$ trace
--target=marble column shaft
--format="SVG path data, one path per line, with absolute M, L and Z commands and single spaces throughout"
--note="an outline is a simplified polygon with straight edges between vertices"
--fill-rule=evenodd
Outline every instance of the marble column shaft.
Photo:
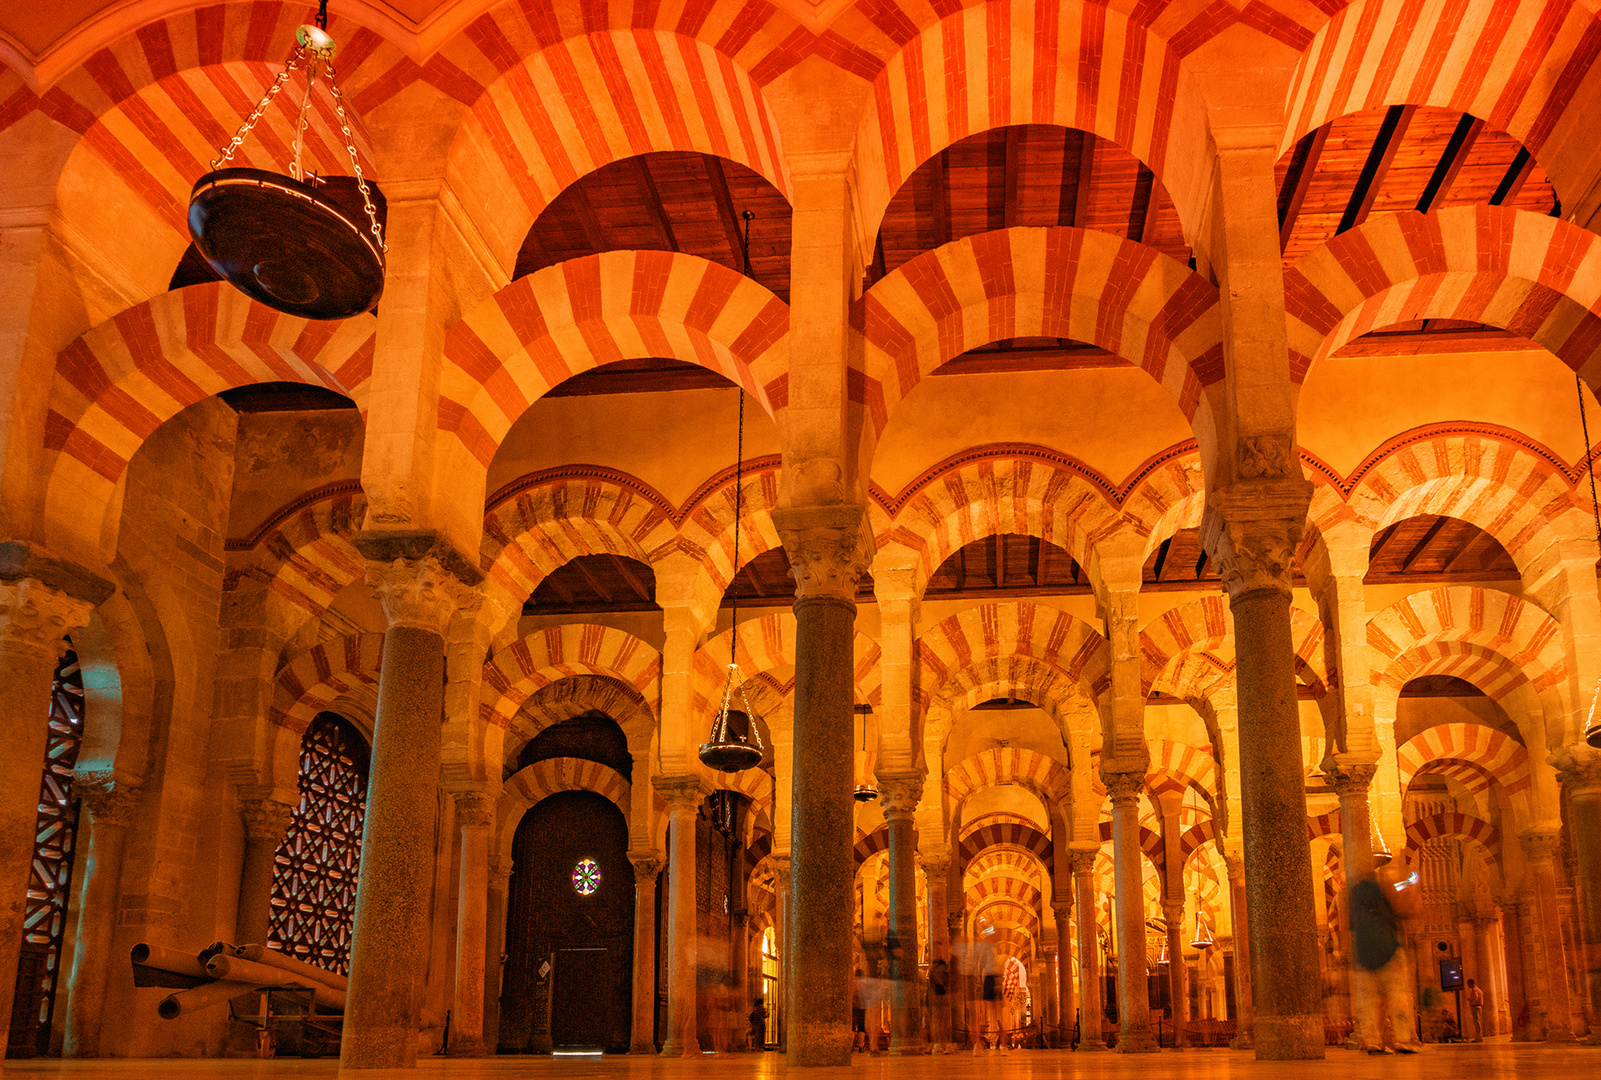
M 1586 750 L 1569 750 L 1558 776 L 1569 799 L 1568 835 L 1576 858 L 1576 897 L 1579 907 L 1579 928 L 1583 951 L 1581 966 L 1585 974 L 1585 986 L 1591 1029 L 1586 1041 L 1591 1044 L 1601 1044 L 1601 754 Z
M 1073 905 L 1069 903 L 1053 904 L 1052 909 L 1057 929 L 1057 966 L 1058 1029 L 1055 1039 L 1050 1040 L 1051 1045 L 1068 1045 L 1077 1008 L 1075 1001 L 1071 944 L 1074 936 Z
M 943 853 L 938 856 L 921 856 L 919 861 L 924 871 L 927 884 L 929 901 L 929 953 L 931 966 L 936 961 L 943 960 L 951 971 L 951 953 L 947 920 L 948 916 L 947 884 L 950 862 L 949 855 Z M 952 977 L 948 982 L 945 995 L 929 994 L 929 1037 L 936 1047 L 948 1047 L 951 1042 L 951 1000 L 957 992 L 956 979 Z
M 1287 479 L 1241 485 L 1212 495 L 1207 540 L 1229 594 L 1235 634 L 1242 837 L 1251 950 L 1254 1044 L 1258 1060 L 1320 1059 L 1325 1055 L 1322 985 L 1310 863 L 1307 856 L 1305 787 L 1295 661 L 1290 619 L 1292 566 L 1311 484 Z
M 81 799 L 87 821 L 87 849 L 78 902 L 79 918 L 67 985 L 67 1015 L 63 1051 L 65 1057 L 98 1058 L 107 989 L 116 960 L 113 953 L 115 934 L 120 911 L 122 872 L 128 821 L 139 791 L 109 778 L 80 775 L 74 777 L 74 793 Z
M 1187 1012 L 1186 971 L 1183 955 L 1183 923 L 1184 905 L 1181 901 L 1175 904 L 1166 905 L 1164 912 L 1166 922 L 1168 962 L 1167 974 L 1171 1001 L 1171 1017 L 1175 1035 L 1174 1048 L 1184 1048 L 1188 1017 Z
M 654 853 L 630 856 L 635 874 L 635 900 L 631 1040 L 630 1052 L 636 1054 L 653 1054 L 657 1052 L 654 1034 L 656 1003 L 656 886 L 663 862 Z
M 1123 1053 L 1151 1052 L 1158 1048 L 1150 1024 L 1142 859 L 1138 799 L 1145 786 L 1144 771 L 1102 774 L 1112 801 L 1112 830 L 1117 941 L 1119 974 L 1118 987 L 1119 1040 L 1116 1049 Z
M 1336 765 L 1325 770 L 1327 780 L 1338 796 L 1342 839 L 1342 856 L 1347 891 L 1361 880 L 1374 872 L 1369 791 L 1377 766 L 1366 764 Z M 1349 978 L 1353 1024 L 1347 1046 L 1360 1047 L 1383 1042 L 1381 1033 L 1365 1031 L 1369 1015 L 1378 1015 L 1378 1008 L 1369 1002 L 1375 991 L 1375 981 L 1361 976 Z M 1342 919 L 1347 930 L 1342 940 L 1348 940 L 1349 917 L 1348 904 L 1341 903 Z M 1346 948 L 1348 969 L 1356 964 L 1354 949 Z
M 64 636 L 88 622 L 91 606 L 32 578 L 0 583 L 0 687 L 0 744 L 6 751 L 0 758 L 0 1022 L 0 1058 L 6 1047 L 22 938 L 27 892 L 34 855 L 41 777 L 48 738 L 48 721 L 55 668 L 66 647 Z
M 415 1065 L 420 1017 L 416 981 L 425 967 L 440 773 L 445 665 L 443 632 L 466 592 L 434 556 L 395 559 L 373 565 L 367 579 L 383 604 L 389 623 L 384 640 L 352 939 L 351 964 L 341 1047 L 341 1069 L 405 1068 Z
M 913 816 L 922 793 L 921 775 L 905 777 L 880 776 L 880 801 L 888 831 L 890 971 L 891 989 L 891 1026 L 889 1051 L 893 1056 L 925 1052 L 920 1019 L 921 998 L 918 965 L 916 905 L 916 833 Z
M 486 967 L 484 1040 L 487 1054 L 497 1053 L 500 1015 L 500 998 L 504 969 L 503 961 L 507 915 L 508 888 L 514 865 L 509 856 L 503 855 L 492 861 L 489 871 L 486 918 Z
M 454 794 L 456 820 L 461 842 L 457 923 L 457 952 L 449 1054 L 454 1057 L 480 1057 L 489 1052 L 485 1039 L 486 999 L 490 980 L 487 945 L 490 828 L 494 818 L 494 803 L 485 793 L 465 792 Z M 498 955 L 494 965 L 498 973 Z
M 1080 851 L 1072 851 L 1071 861 L 1076 899 L 1075 903 L 1079 962 L 1079 1004 L 1081 1039 L 1078 1049 L 1082 1051 L 1105 1050 L 1102 1033 L 1103 1006 L 1097 919 L 1096 915 L 1098 899 L 1094 884 L 1093 873 L 1096 850 Z
M 1573 1042 L 1571 1010 L 1561 927 L 1561 917 L 1557 889 L 1555 860 L 1560 844 L 1560 831 L 1530 829 L 1521 834 L 1535 904 L 1538 912 L 1537 943 L 1544 976 L 1545 1042 Z
M 795 602 L 794 757 L 791 845 L 791 941 L 805 948 L 790 947 L 785 1061 L 791 1067 L 849 1065 L 853 1039 L 851 1027 L 853 886 L 854 782 L 853 742 L 855 586 L 869 558 L 870 534 L 860 507 L 782 507 L 773 514 L 797 583 Z
M 669 817 L 668 940 L 667 988 L 668 1000 L 667 1030 L 660 1055 L 667 1057 L 698 1057 L 700 1053 L 696 994 L 697 988 L 696 855 L 697 811 L 705 796 L 696 777 L 656 779 L 655 788 L 667 804 Z
M 245 839 L 236 916 L 234 940 L 237 944 L 267 944 L 271 911 L 271 895 L 276 853 L 285 838 L 295 807 L 274 799 L 247 796 L 241 799 L 241 813 L 244 821 Z
M 1545 1023 L 1539 966 L 1534 943 L 1532 920 L 1535 916 L 1533 898 L 1525 891 L 1511 892 L 1501 905 L 1504 931 L 1508 938 L 1505 950 L 1508 965 L 1509 1005 L 1513 1042 L 1543 1041 L 1545 1033 Z
M 1234 1049 L 1244 1049 L 1253 1047 L 1254 1010 L 1252 1000 L 1251 970 L 1252 966 L 1247 898 L 1242 860 L 1232 859 L 1226 862 L 1229 880 L 1234 948 L 1234 971 L 1236 1018 L 1236 1036 L 1231 1044 Z

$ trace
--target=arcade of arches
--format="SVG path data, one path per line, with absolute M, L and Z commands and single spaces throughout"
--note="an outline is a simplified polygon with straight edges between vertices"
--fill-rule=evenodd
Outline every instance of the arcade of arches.
M 247 301 L 188 252 L 188 191 L 263 90 L 313 5 L 261 0 L 21 0 L 0 10 L 0 733 L 0 999 L 12 1056 L 241 1056 L 257 1045 L 225 1005 L 158 1020 L 161 989 L 133 985 L 129 948 L 264 942 L 349 978 L 340 1052 L 346 1068 L 406 1066 L 445 1047 L 453 1056 L 574 1046 L 679 1056 L 746 1038 L 752 1000 L 771 1006 L 760 1038 L 798 1067 L 850 1061 L 853 971 L 899 941 L 876 1026 L 891 1053 L 965 1044 L 978 1024 L 961 965 L 944 995 L 926 977 L 987 927 L 1027 974 L 1026 1038 L 1053 1047 L 1250 1046 L 1264 1060 L 1340 1054 L 1372 992 L 1353 978 L 1346 888 L 1385 859 L 1419 872 L 1424 905 L 1406 930 L 1424 1041 L 1440 1038 L 1449 960 L 1483 989 L 1486 1035 L 1518 1042 L 1601 1041 L 1601 756 L 1582 737 L 1601 673 L 1596 522 L 1582 407 L 1601 424 L 1601 17 L 1574 0 L 1107 0 L 516 0 L 335 0 L 329 25 L 360 148 L 387 201 L 388 278 L 375 313 L 307 323 Z M 732 658 L 764 739 L 760 766 L 724 775 L 698 761 Z M 239 160 L 281 170 L 294 121 L 285 109 L 266 115 Z M 317 106 L 306 149 L 322 172 L 343 172 L 337 120 Z

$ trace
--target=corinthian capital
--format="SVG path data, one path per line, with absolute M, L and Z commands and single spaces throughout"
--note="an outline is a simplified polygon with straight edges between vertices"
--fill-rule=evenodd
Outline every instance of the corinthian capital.
M 854 602 L 857 584 L 872 556 L 872 535 L 862 506 L 783 507 L 774 511 L 773 518 L 791 563 L 791 571 L 796 583 L 796 599 L 831 598 Z
M 1340 763 L 1336 761 L 1325 764 L 1323 772 L 1329 785 L 1339 797 L 1344 798 L 1356 795 L 1366 795 L 1376 772 L 1376 765 L 1363 763 Z
M 453 795 L 457 828 L 475 827 L 480 828 L 487 828 L 494 822 L 495 802 L 489 795 L 478 792 L 458 792 Z
M 1093 872 L 1098 851 L 1094 850 L 1072 849 L 1069 854 L 1070 867 L 1074 874 L 1089 874 Z
M 923 778 L 921 774 L 879 777 L 880 804 L 887 820 L 893 815 L 900 816 L 909 816 L 914 812 L 921 799 L 923 788 Z
M 699 778 L 695 776 L 653 777 L 652 787 L 667 805 L 669 813 L 688 811 L 695 812 L 707 795 Z
M 417 558 L 400 558 L 387 562 L 370 564 L 366 580 L 383 607 L 390 626 L 423 629 L 443 636 L 452 617 L 468 603 L 470 591 L 433 555 Z
M 138 799 L 139 785 L 125 780 L 119 780 L 112 769 L 75 771 L 72 783 L 72 792 L 89 812 L 94 824 L 125 825 Z
M 1145 788 L 1146 776 L 1145 771 L 1131 772 L 1102 772 L 1102 779 L 1114 804 L 1135 800 Z
M 1240 482 L 1211 496 L 1202 529 L 1202 539 L 1232 599 L 1261 590 L 1291 591 L 1295 552 L 1299 543 L 1313 485 L 1299 478 Z
M 7 645 L 19 645 L 47 652 L 58 658 L 65 652 L 65 638 L 72 630 L 87 625 L 94 605 L 47 585 L 34 577 L 9 581 L 0 581 L 0 641 Z
M 1589 795 L 1601 792 L 1601 751 L 1587 746 L 1577 744 L 1562 747 L 1550 755 L 1549 761 L 1556 768 L 1558 781 L 1573 795 Z
M 245 798 L 240 801 L 241 810 L 245 825 L 247 837 L 253 840 L 264 840 L 276 845 L 281 843 L 291 822 L 295 807 L 289 804 L 269 798 Z

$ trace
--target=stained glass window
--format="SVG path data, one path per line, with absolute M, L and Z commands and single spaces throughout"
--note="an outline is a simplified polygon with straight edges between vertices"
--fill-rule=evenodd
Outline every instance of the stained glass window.
M 26 1057 L 47 1052 L 61 967 L 61 953 L 71 884 L 79 806 L 72 793 L 72 778 L 83 736 L 84 692 L 77 656 L 69 647 L 57 665 L 50 704 L 48 738 L 42 776 L 34 852 L 24 910 L 24 929 L 7 1057 Z
M 579 861 L 572 872 L 572 884 L 576 892 L 583 896 L 591 896 L 598 890 L 601 879 L 599 868 L 595 860 L 586 858 Z
M 347 973 L 367 790 L 369 751 L 363 738 L 348 721 L 332 713 L 320 713 L 303 736 L 300 763 L 300 801 L 276 856 L 268 939 L 288 954 L 337 973 Z

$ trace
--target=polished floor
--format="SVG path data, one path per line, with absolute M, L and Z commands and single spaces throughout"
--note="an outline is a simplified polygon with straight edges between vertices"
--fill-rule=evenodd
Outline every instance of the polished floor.
M 1435 1046 L 1415 1058 L 1370 1057 L 1332 1048 L 1324 1062 L 1258 1063 L 1249 1051 L 1199 1050 L 1129 1058 L 1114 1053 L 1083 1055 L 1060 1051 L 1023 1051 L 1000 1057 L 965 1054 L 908 1058 L 859 1057 L 849 1069 L 807 1070 L 806 1075 L 848 1075 L 866 1080 L 931 1080 L 950 1077 L 990 1080 L 1075 1080 L 1079 1078 L 1269 1078 L 1325 1078 L 1329 1080 L 1523 1078 L 1578 1080 L 1601 1077 L 1601 1047 L 1494 1044 Z M 526 1077 L 552 1080 L 760 1080 L 785 1071 L 779 1054 L 711 1056 L 695 1061 L 623 1056 L 600 1059 L 523 1057 L 470 1060 L 424 1059 L 414 1071 L 345 1073 L 351 1077 L 405 1076 L 419 1080 L 507 1080 Z M 5 1076 L 117 1080 L 322 1080 L 341 1075 L 335 1061 L 194 1060 L 190 1059 L 73 1061 L 37 1060 L 4 1062 Z

